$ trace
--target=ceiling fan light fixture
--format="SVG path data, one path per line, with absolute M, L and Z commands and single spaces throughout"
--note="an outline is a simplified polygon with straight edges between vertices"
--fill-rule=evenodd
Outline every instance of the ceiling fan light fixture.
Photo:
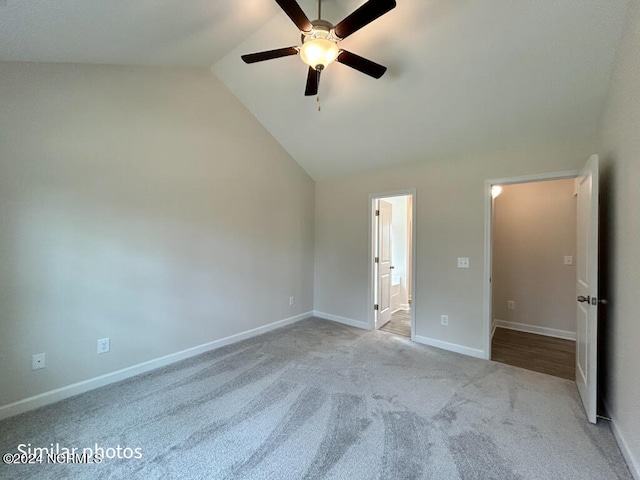
M 336 42 L 325 38 L 316 38 L 308 37 L 300 48 L 300 57 L 305 63 L 315 69 L 319 66 L 325 67 L 335 60 L 340 52 Z

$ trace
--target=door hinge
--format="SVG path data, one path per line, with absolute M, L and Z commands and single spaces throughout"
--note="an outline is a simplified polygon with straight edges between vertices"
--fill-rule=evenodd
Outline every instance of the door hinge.
M 379 310 L 379 306 L 378 304 L 374 304 L 374 311 L 378 311 Z
M 375 213 L 376 216 L 379 216 L 380 214 L 380 210 L 376 210 Z
M 379 257 L 375 257 L 374 259 L 374 263 L 379 263 Z

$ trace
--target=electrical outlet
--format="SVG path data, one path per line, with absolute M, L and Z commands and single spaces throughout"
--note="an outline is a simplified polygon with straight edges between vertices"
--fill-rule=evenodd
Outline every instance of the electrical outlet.
M 449 319 L 448 315 L 441 315 L 441 324 L 445 326 L 448 326 Z
M 458 257 L 457 260 L 457 267 L 459 268 L 463 268 L 468 269 L 469 267 L 469 258 L 467 257 Z
M 32 370 L 36 370 L 45 368 L 46 364 L 45 353 L 39 353 L 41 354 L 36 354 L 32 355 Z
M 110 338 L 102 338 L 104 339 L 99 339 L 97 342 L 97 353 L 99 354 L 106 353 L 110 351 Z
M 510 310 L 515 310 L 515 302 L 512 300 L 508 300 L 507 303 L 507 309 Z
M 294 305 L 295 301 L 295 300 L 294 296 L 290 296 L 289 299 L 289 304 L 290 306 Z

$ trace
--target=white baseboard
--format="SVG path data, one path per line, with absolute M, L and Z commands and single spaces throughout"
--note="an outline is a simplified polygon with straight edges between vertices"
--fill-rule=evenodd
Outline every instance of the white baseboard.
M 640 480 L 640 459 L 636 458 L 629 448 L 628 444 L 623 433 L 620 430 L 614 416 L 611 412 L 611 408 L 606 401 L 603 401 L 607 416 L 611 419 L 610 425 L 617 443 L 626 462 L 630 472 L 635 480 Z
M 344 324 L 350 326 L 367 330 L 370 330 L 370 325 L 366 322 L 352 319 L 314 310 L 313 312 L 313 316 L 323 319 L 332 321 Z
M 411 309 L 406 306 L 401 304 L 400 306 L 393 311 L 392 310 L 392 315 L 400 311 L 411 311 L 409 310 Z
M 495 318 L 492 322 L 491 331 L 491 333 L 490 337 L 492 340 L 494 335 L 497 327 Z
M 486 355 L 484 350 L 472 348 L 426 337 L 417 335 L 413 339 L 415 342 L 465 355 L 477 358 L 485 359 Z
M 44 406 L 103 386 L 130 378 L 209 351 L 256 336 L 287 325 L 312 317 L 313 312 L 308 312 L 281 320 L 256 328 L 178 352 L 154 359 L 113 372 L 69 385 L 20 400 L 0 407 L 0 420 Z
M 530 333 L 538 334 L 546 336 L 569 340 L 576 341 L 576 332 L 573 332 L 550 328 L 531 325 L 512 322 L 496 319 L 494 319 L 494 323 L 495 327 L 508 329 Z

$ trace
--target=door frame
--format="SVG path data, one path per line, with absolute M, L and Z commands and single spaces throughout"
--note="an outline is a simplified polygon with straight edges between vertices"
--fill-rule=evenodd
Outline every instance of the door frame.
M 493 199 L 491 194 L 491 190 L 494 185 L 499 185 L 503 186 L 508 185 L 530 183 L 545 181 L 575 178 L 580 177 L 581 171 L 577 169 L 572 170 L 526 175 L 511 177 L 489 179 L 485 181 L 484 197 L 485 205 L 484 255 L 483 298 L 483 331 L 485 359 L 490 361 L 491 357 L 491 342 L 493 330 L 492 305 L 492 289 L 491 278 L 492 274 L 493 222 Z
M 367 316 L 370 331 L 375 329 L 375 317 L 374 302 L 375 294 L 374 290 L 375 286 L 375 267 L 374 263 L 375 251 L 375 245 L 377 230 L 375 210 L 377 200 L 390 197 L 407 196 L 412 197 L 412 207 L 411 216 L 412 220 L 411 237 L 411 283 L 412 291 L 411 314 L 411 341 L 415 338 L 417 285 L 416 278 L 416 261 L 417 239 L 416 231 L 417 207 L 416 189 L 406 189 L 386 192 L 369 194 L 368 207 L 368 255 L 367 259 L 369 284 L 368 293 Z

